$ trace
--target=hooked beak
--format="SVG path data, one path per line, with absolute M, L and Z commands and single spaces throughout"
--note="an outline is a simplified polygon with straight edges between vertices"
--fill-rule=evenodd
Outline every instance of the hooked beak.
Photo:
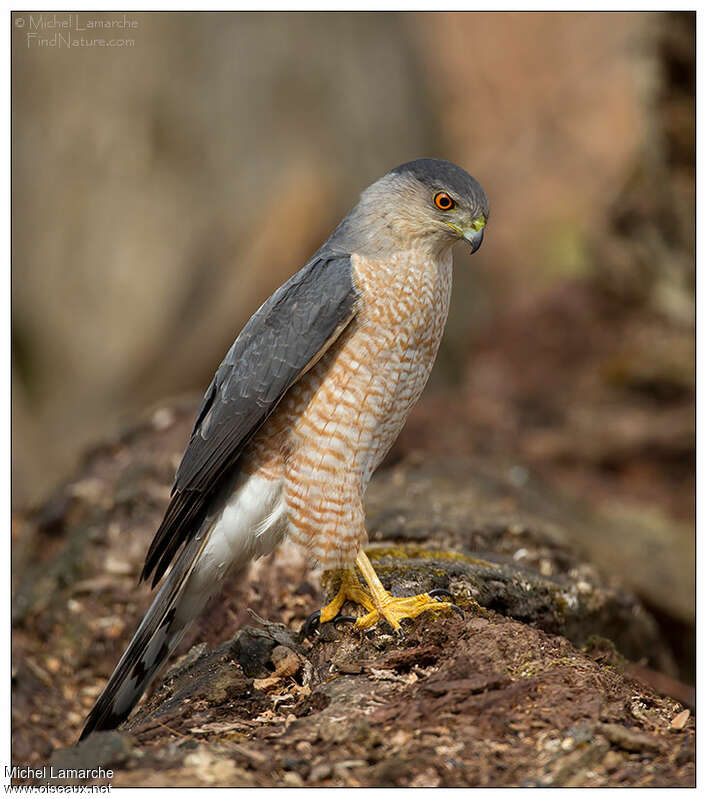
M 471 245 L 471 254 L 476 252 L 482 244 L 484 232 L 484 228 L 482 228 L 477 230 L 473 228 L 463 230 L 461 237 Z

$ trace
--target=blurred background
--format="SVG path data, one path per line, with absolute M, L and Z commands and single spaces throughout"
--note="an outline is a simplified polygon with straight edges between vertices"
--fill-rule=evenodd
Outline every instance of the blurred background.
M 448 330 L 429 386 L 390 457 L 461 454 L 514 460 L 518 480 L 530 469 L 561 491 L 628 521 L 635 538 L 587 542 L 596 560 L 625 573 L 647 602 L 663 584 L 663 597 L 653 605 L 684 638 L 694 622 L 694 132 L 695 38 L 693 13 L 243 13 L 17 14 L 13 15 L 12 422 L 13 502 L 20 510 L 37 504 L 70 475 L 86 448 L 109 438 L 161 404 L 200 395 L 239 329 L 263 300 L 307 260 L 367 185 L 397 164 L 421 156 L 443 157 L 461 164 L 482 183 L 490 200 L 491 217 L 484 245 L 473 260 L 459 247 Z M 105 39 L 116 46 L 59 46 L 56 35 Z M 126 19 L 128 27 L 87 30 L 90 21 Z

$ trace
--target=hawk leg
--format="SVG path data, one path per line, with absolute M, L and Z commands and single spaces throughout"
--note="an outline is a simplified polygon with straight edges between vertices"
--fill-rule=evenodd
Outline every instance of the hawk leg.
M 305 625 L 304 634 L 308 635 L 320 624 L 335 621 L 354 621 L 354 629 L 364 630 L 373 627 L 382 617 L 402 637 L 404 637 L 400 622 L 406 618 L 414 618 L 429 610 L 453 609 L 463 617 L 461 609 L 452 603 L 436 598 L 442 596 L 454 597 L 447 591 L 439 590 L 408 597 L 395 597 L 383 587 L 368 557 L 361 549 L 356 559 L 356 564 L 368 585 L 369 591 L 362 585 L 354 569 L 350 568 L 342 571 L 341 581 L 338 592 L 326 606 L 312 615 Z M 338 615 L 346 601 L 351 601 L 362 606 L 368 612 L 357 619 Z

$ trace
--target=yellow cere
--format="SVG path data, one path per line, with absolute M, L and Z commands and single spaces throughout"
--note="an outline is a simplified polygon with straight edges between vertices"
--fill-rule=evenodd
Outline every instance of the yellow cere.
M 486 227 L 486 220 L 485 216 L 481 215 L 472 221 L 470 227 L 475 231 L 479 231 Z M 445 222 L 445 224 L 457 233 L 462 238 L 465 231 L 457 225 L 450 222 Z

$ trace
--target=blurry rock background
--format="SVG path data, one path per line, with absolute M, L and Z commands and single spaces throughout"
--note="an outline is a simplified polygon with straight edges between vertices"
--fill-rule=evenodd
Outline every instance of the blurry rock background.
M 13 15 L 12 423 L 13 427 L 13 502 L 20 508 L 35 504 L 68 475 L 87 445 L 110 437 L 138 414 L 176 397 L 200 395 L 235 334 L 257 306 L 315 250 L 365 186 L 396 164 L 423 155 L 445 157 L 466 167 L 483 183 L 493 209 L 485 244 L 473 260 L 460 248 L 457 254 L 453 303 L 446 337 L 430 384 L 390 459 L 435 453 L 507 458 L 518 481 L 531 470 L 637 531 L 634 536 L 582 542 L 598 565 L 621 572 L 666 623 L 689 663 L 694 612 L 694 13 L 641 13 L 209 13 L 129 14 L 137 28 L 87 31 L 88 21 L 122 19 L 120 14 L 71 15 L 71 37 L 130 39 L 133 45 L 107 48 L 50 46 L 62 29 L 39 25 L 69 14 Z

